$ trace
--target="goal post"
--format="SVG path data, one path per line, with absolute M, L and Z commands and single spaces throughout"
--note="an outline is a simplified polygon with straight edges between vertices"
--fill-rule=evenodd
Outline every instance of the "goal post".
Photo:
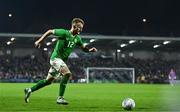
M 94 83 L 92 82 L 96 83 L 100 82 L 101 83 L 111 82 L 126 83 L 133 83 L 134 85 L 135 81 L 135 69 L 133 68 L 122 68 L 100 67 L 87 67 L 86 70 L 86 82 L 89 83 Z

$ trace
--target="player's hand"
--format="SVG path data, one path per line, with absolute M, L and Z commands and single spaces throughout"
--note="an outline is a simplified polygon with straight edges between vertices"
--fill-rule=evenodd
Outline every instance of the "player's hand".
M 41 46 L 41 42 L 37 40 L 35 43 L 35 47 L 40 48 Z
M 93 47 L 89 49 L 89 52 L 97 52 L 98 50 L 94 47 Z

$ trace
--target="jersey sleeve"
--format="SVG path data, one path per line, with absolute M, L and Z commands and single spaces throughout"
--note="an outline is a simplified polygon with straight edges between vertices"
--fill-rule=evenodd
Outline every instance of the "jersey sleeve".
M 85 45 L 84 44 L 80 36 L 79 37 L 77 43 L 77 45 L 81 47 L 81 46 Z
M 54 35 L 57 36 L 58 39 L 64 39 L 65 37 L 65 33 L 67 32 L 63 29 L 54 29 Z

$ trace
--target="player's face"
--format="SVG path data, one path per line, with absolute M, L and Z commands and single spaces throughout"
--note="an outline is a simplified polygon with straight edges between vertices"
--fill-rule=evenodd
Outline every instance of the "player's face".
M 73 26 L 73 32 L 76 34 L 80 34 L 82 32 L 83 28 L 83 24 L 80 22 L 76 23 L 74 23 Z

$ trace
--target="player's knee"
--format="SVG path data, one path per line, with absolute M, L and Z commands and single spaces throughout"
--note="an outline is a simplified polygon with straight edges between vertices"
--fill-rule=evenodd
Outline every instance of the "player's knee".
M 54 79 L 52 78 L 50 78 L 46 80 L 46 84 L 48 85 L 52 84 L 52 83 Z
M 47 85 L 53 84 L 52 83 L 52 81 L 47 81 Z
M 63 77 L 64 79 L 65 80 L 61 81 L 60 85 L 63 86 L 65 86 L 68 82 L 69 79 L 72 74 L 70 73 L 66 73 L 66 75 L 65 73 Z
M 72 74 L 69 70 L 68 71 L 60 72 L 64 75 L 71 76 Z
M 69 71 L 68 67 L 63 67 L 60 69 L 60 73 L 65 74 L 70 73 L 70 69 Z
M 63 74 L 69 77 L 73 75 L 71 74 L 73 73 L 69 72 L 65 74 Z
M 52 83 L 52 81 L 48 81 L 47 79 L 46 84 L 47 85 L 53 84 Z

